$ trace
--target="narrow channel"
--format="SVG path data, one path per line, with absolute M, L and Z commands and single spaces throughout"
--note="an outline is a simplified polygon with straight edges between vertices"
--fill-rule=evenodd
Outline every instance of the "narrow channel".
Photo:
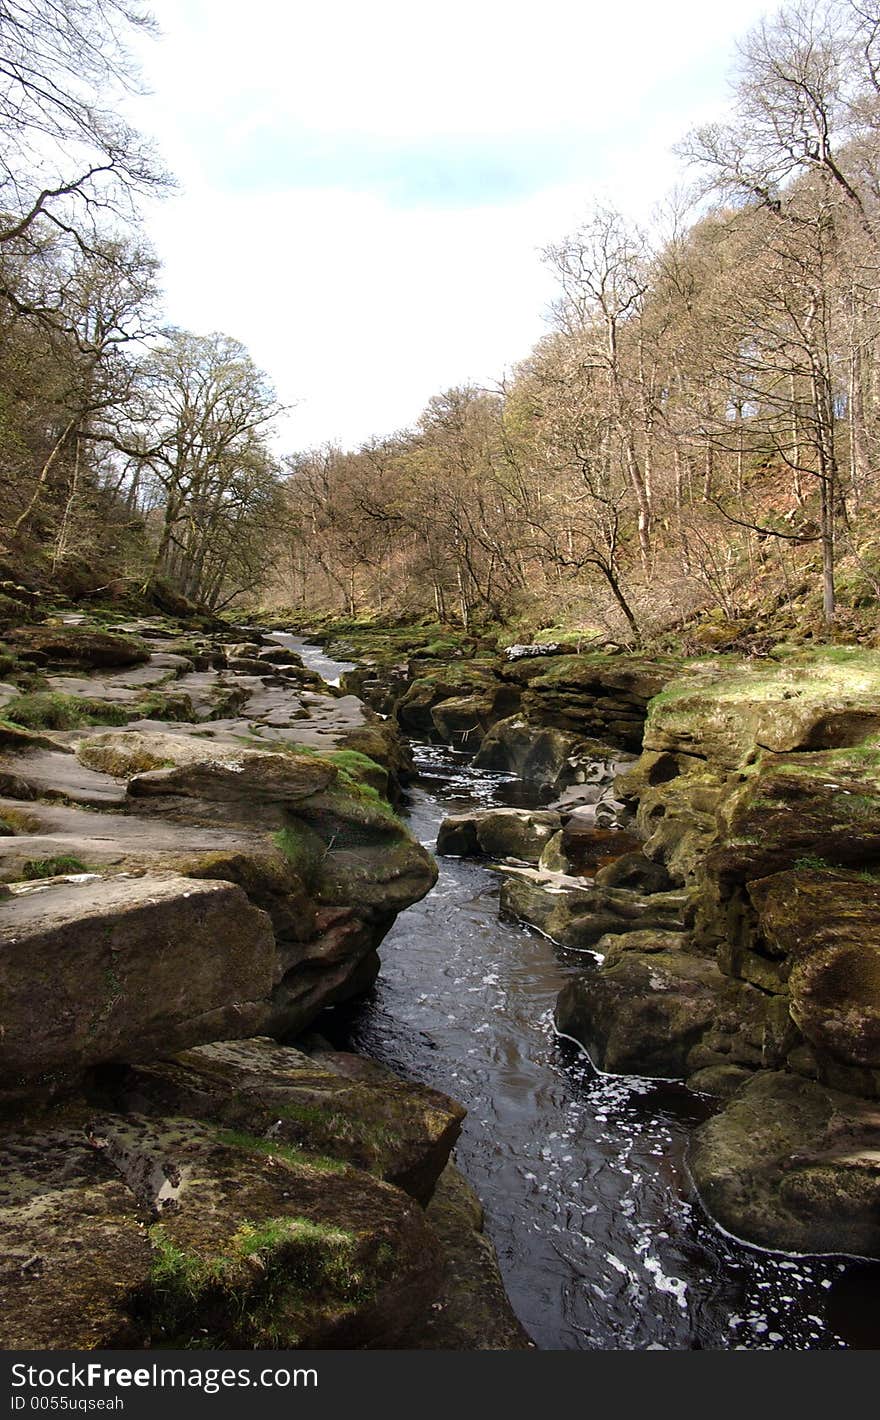
M 707 1218 L 687 1179 L 687 1133 L 711 1110 L 711 1102 L 677 1085 L 597 1073 L 579 1047 L 555 1035 L 552 1008 L 566 978 L 583 964 L 582 954 L 561 948 L 531 928 L 498 918 L 499 873 L 474 862 L 442 857 L 438 884 L 425 900 L 401 914 L 382 946 L 382 974 L 367 999 L 324 1013 L 319 1027 L 337 1046 L 356 1050 L 457 1098 L 469 1109 L 455 1159 L 482 1199 L 511 1303 L 541 1349 L 831 1349 L 880 1345 L 877 1318 L 859 1301 L 864 1288 L 877 1289 L 878 1266 L 836 1258 L 792 1258 L 764 1253 L 730 1240 Z M 475 807 L 538 802 L 518 780 L 474 769 L 469 756 L 443 745 L 413 744 L 418 773 L 406 810 L 413 833 L 432 850 L 443 816 Z M 330 681 L 346 668 L 300 638 L 283 638 Z

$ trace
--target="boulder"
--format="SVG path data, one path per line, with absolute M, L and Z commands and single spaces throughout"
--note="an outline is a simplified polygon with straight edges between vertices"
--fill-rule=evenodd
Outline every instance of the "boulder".
M 546 811 L 500 808 L 450 816 L 444 820 L 437 835 L 437 853 L 464 856 L 483 856 L 499 859 L 509 858 L 536 864 L 549 841 L 561 828 L 561 820 L 558 814 Z
M 187 734 L 127 729 L 94 733 L 80 739 L 74 744 L 74 752 L 81 763 L 90 769 L 128 780 L 142 773 L 163 768 L 187 766 L 215 762 L 238 765 L 243 748 L 242 743 L 234 738 L 202 740 Z
M 596 945 L 597 952 L 605 957 L 605 965 L 610 966 L 625 953 L 634 952 L 647 954 L 680 952 L 689 950 L 690 940 L 689 934 L 682 932 L 674 932 L 655 929 L 637 929 L 629 932 L 617 934 L 607 934 L 599 939 Z
M 633 857 L 640 846 L 640 840 L 631 834 L 614 829 L 597 827 L 579 814 L 574 814 L 567 821 L 562 830 L 562 851 L 569 864 L 569 871 L 576 875 L 592 877 L 625 855 Z M 621 886 L 631 886 L 626 882 Z
M 292 650 L 276 644 L 257 650 L 256 659 L 261 662 L 270 662 L 273 666 L 278 665 L 291 666 L 304 670 L 304 663 L 301 656 Z
M 583 1045 L 596 1068 L 613 1073 L 633 1073 L 654 1077 L 682 1079 L 688 1074 L 688 1054 L 712 1021 L 717 1008 L 716 998 L 725 981 L 715 963 L 678 952 L 624 953 L 611 964 L 572 976 L 558 997 L 555 1015 L 558 1030 Z
M 21 659 L 35 660 L 40 664 L 68 664 L 93 668 L 130 666 L 145 662 L 150 658 L 150 650 L 138 637 L 119 635 L 87 627 L 37 625 L 17 628 L 8 634 L 7 639 Z
M 122 1178 L 90 1144 L 84 1128 L 88 1115 L 68 1123 L 43 1118 L 36 1130 L 7 1130 L 0 1139 L 0 1346 L 7 1350 L 94 1349 L 141 1346 L 145 1335 L 134 1314 L 135 1299 L 151 1274 L 153 1251 L 144 1218 Z
M 451 697 L 432 707 L 431 716 L 434 729 L 440 737 L 448 742 L 475 748 L 480 744 L 493 719 L 497 718 L 496 709 L 497 694 L 483 691 L 464 696 Z
M 455 1165 L 447 1164 L 425 1215 L 440 1246 L 440 1284 L 425 1321 L 401 1337 L 400 1348 L 408 1350 L 502 1351 L 529 1349 L 534 1345 L 516 1317 L 505 1292 L 495 1249 L 483 1231 L 483 1209 L 475 1193 Z
M 558 830 L 548 841 L 541 853 L 538 863 L 538 867 L 541 873 L 569 875 L 570 865 L 563 848 L 563 838 L 562 831 Z
M 501 889 L 500 904 L 502 912 L 536 927 L 561 945 L 577 949 L 592 949 L 606 933 L 622 933 L 637 929 L 649 929 L 677 932 L 682 930 L 688 905 L 686 895 L 673 892 L 644 896 L 628 891 L 586 886 L 578 879 L 555 874 L 541 874 L 524 870 L 506 877 Z
M 320 793 L 338 778 L 335 766 L 317 757 L 267 753 L 242 750 L 233 757 L 206 756 L 202 761 L 139 773 L 130 780 L 127 791 L 135 798 L 171 796 L 262 808 L 268 804 L 289 806 L 295 805 Z
M 700 1126 L 692 1139 L 689 1164 L 694 1181 L 707 1210 L 727 1231 L 747 1242 L 774 1250 L 880 1257 L 880 1117 L 876 1106 L 795 1075 L 761 1070 L 737 1092 L 721 1112 Z
M 620 856 L 612 859 L 598 869 L 595 876 L 598 887 L 625 888 L 644 894 L 667 892 L 673 888 L 672 879 L 664 866 L 648 858 L 640 851 L 626 851 Z
M 0 987 L 4 1002 L 4 1027 L 0 1041 L 0 1069 L 6 1087 L 55 1075 L 74 1075 L 99 1062 L 143 1060 L 195 1044 L 250 1033 L 258 1024 L 279 968 L 269 916 L 251 905 L 242 889 L 226 882 L 196 882 L 171 873 L 139 877 L 85 877 L 21 889 L 0 903 L 0 926 L 4 943 L 0 958 Z
M 396 705 L 396 717 L 402 726 L 411 731 L 432 733 L 435 729 L 433 710 L 444 701 L 487 695 L 495 704 L 495 698 L 500 696 L 508 701 L 507 708 L 498 708 L 495 716 L 511 712 L 511 691 L 503 685 L 492 667 L 470 661 L 454 664 L 426 661 L 413 666 L 416 675 Z M 513 692 L 512 699 L 517 700 L 518 696 Z
M 488 731 L 474 759 L 475 767 L 514 773 L 529 783 L 554 786 L 559 790 L 576 781 L 611 779 L 614 753 L 607 745 L 572 732 L 530 721 L 519 713 L 496 722 Z

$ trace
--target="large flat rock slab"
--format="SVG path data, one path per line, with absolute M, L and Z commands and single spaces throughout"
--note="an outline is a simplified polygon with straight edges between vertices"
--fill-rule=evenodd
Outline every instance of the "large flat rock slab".
M 0 817 L 15 826 L 14 836 L 0 836 L 0 881 L 16 882 L 23 878 L 28 864 L 63 857 L 74 857 L 90 870 L 125 869 L 141 870 L 145 867 L 173 868 L 176 862 L 214 853 L 227 855 L 232 852 L 265 852 L 272 847 L 265 837 L 240 830 L 170 822 L 158 817 L 146 819 L 134 814 L 104 813 L 57 802 L 23 802 L 0 797 Z
M 749 761 L 757 747 L 775 754 L 833 749 L 861 743 L 880 729 L 880 654 L 854 647 L 820 647 L 785 660 L 743 661 L 730 665 L 717 661 L 690 664 L 651 703 L 643 741 L 645 750 L 695 755 L 729 770 Z
M 22 659 L 35 659 L 40 663 L 71 665 L 90 667 L 125 667 L 147 662 L 150 651 L 137 636 L 121 635 L 83 626 L 45 624 L 16 628 L 6 636 Z
M 7 1086 L 80 1072 L 88 1066 L 111 1060 L 143 1060 L 203 1042 L 246 1034 L 256 1027 L 277 973 L 275 941 L 268 915 L 251 905 L 242 889 L 227 882 L 197 881 L 170 874 L 60 881 L 23 888 L 0 902 L 0 991 L 4 1004 L 4 1028 L 0 1042 L 0 1071 Z
M 126 785 L 123 780 L 91 769 L 64 749 L 52 750 L 33 750 L 24 756 L 0 758 L 0 786 L 10 797 L 55 799 L 102 808 L 122 808 L 126 801 Z

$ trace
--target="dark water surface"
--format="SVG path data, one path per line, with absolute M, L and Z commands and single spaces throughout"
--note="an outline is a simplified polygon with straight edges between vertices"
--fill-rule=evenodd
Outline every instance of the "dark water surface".
M 541 1349 L 716 1348 L 820 1349 L 880 1346 L 880 1268 L 833 1258 L 800 1258 L 766 1254 L 730 1240 L 705 1216 L 688 1182 L 684 1156 L 689 1129 L 709 1112 L 709 1102 L 680 1086 L 597 1073 L 577 1046 L 555 1035 L 551 1014 L 559 989 L 584 956 L 561 948 L 528 927 L 498 919 L 498 874 L 473 862 L 444 858 L 438 885 L 426 899 L 401 914 L 382 946 L 382 974 L 368 999 L 325 1013 L 319 1027 L 339 1045 L 355 1049 L 459 1099 L 469 1110 L 455 1159 L 480 1195 L 513 1307 Z M 523 799 L 522 786 L 502 776 L 474 769 L 467 757 L 444 746 L 415 745 L 420 781 L 412 791 L 409 818 L 414 834 L 431 849 L 444 814 Z

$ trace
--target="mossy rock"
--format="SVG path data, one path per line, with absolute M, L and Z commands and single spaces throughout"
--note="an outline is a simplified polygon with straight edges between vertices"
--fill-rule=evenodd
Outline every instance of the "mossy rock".
M 653 894 L 644 896 L 625 890 L 576 885 L 576 878 L 562 882 L 552 876 L 544 878 L 538 873 L 522 870 L 505 878 L 500 892 L 500 906 L 503 913 L 534 926 L 561 945 L 576 949 L 593 948 L 602 936 L 637 930 L 682 931 L 687 902 L 685 894 L 674 892 Z
M 185 1114 L 260 1138 L 265 1151 L 284 1147 L 293 1155 L 319 1156 L 332 1171 L 347 1165 L 362 1169 L 403 1189 L 424 1204 L 429 1199 L 460 1130 L 464 1109 L 445 1095 L 420 1084 L 399 1079 L 381 1067 L 352 1056 L 330 1052 L 310 1058 L 299 1051 L 264 1038 L 220 1043 L 183 1053 L 172 1060 L 131 1070 L 125 1082 L 125 1098 L 146 1099 L 151 1112 Z
M 151 654 L 149 648 L 140 638 L 115 634 L 87 627 L 39 625 L 17 628 L 7 637 L 21 659 L 37 659 L 39 663 L 70 665 L 97 668 L 130 666 L 146 662 Z
M 517 1318 L 506 1295 L 495 1249 L 483 1230 L 483 1210 L 474 1191 L 456 1167 L 450 1163 L 444 1171 L 425 1216 L 439 1241 L 441 1253 L 441 1276 L 437 1296 L 425 1321 L 411 1330 L 400 1340 L 401 1350 L 508 1351 L 530 1349 L 533 1344 Z
M 449 816 L 441 824 L 437 840 L 437 853 L 516 860 L 537 864 L 550 839 L 561 829 L 560 815 L 551 811 L 496 808 Z
M 833 866 L 869 866 L 880 861 L 880 746 L 872 743 L 847 749 L 806 755 L 766 756 L 739 782 L 734 781 L 718 809 L 718 843 L 707 852 L 705 875 L 727 885 L 767 876 L 806 858 Z
M 123 725 L 132 717 L 133 709 L 123 704 L 98 698 L 62 694 L 58 692 L 38 692 L 15 697 L 2 708 L 6 719 L 27 729 L 63 731 L 98 724 Z
M 786 958 L 792 1017 L 812 1047 L 821 1065 L 824 1057 L 874 1072 L 880 1085 L 880 881 L 861 878 L 856 875 L 805 868 L 779 873 L 749 884 L 749 895 L 757 910 L 759 930 L 771 953 Z
M 761 1071 L 742 1087 L 719 1114 L 700 1126 L 693 1137 L 689 1161 L 693 1179 L 710 1214 L 732 1235 L 762 1247 L 796 1253 L 830 1253 L 880 1257 L 880 1179 L 876 1107 L 792 1074 Z
M 727 770 L 748 763 L 761 748 L 777 754 L 840 748 L 860 744 L 880 731 L 880 653 L 847 647 L 824 647 L 780 660 L 692 662 L 651 701 L 644 736 L 644 749 L 660 753 L 695 755 Z
M 7 1133 L 0 1141 L 4 1172 L 0 1188 L 5 1284 L 0 1306 L 0 1338 L 5 1346 L 88 1349 L 96 1346 L 257 1348 L 389 1346 L 426 1311 L 438 1282 L 438 1249 L 420 1208 L 398 1190 L 354 1169 L 328 1170 L 316 1158 L 289 1157 L 282 1143 L 266 1150 L 264 1141 L 178 1117 L 156 1120 L 137 1115 L 89 1114 L 76 1105 L 42 1119 L 38 1132 Z
M 648 953 L 624 953 L 611 964 L 573 977 L 564 987 L 556 1004 L 557 1029 L 581 1043 L 598 1069 L 613 1072 L 682 1079 L 689 1075 L 688 1055 L 715 1017 L 717 997 L 725 981 L 715 963 L 677 951 Z

